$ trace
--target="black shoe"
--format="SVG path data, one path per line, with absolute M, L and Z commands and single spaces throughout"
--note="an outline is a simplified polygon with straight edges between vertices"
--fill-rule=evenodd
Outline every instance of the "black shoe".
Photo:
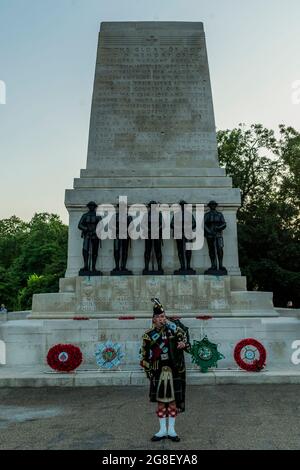
M 180 439 L 178 435 L 174 436 L 168 436 L 168 439 L 172 440 L 174 442 L 180 442 Z
M 152 442 L 160 441 L 166 438 L 166 436 L 159 437 L 159 436 L 154 435 L 151 439 Z

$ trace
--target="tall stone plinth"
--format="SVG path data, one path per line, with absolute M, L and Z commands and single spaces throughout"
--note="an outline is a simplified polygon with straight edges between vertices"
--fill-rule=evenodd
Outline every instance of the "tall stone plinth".
M 51 294 L 47 293 L 34 295 L 33 300 L 31 319 L 44 318 L 68 319 L 81 318 L 116 318 L 130 316 L 138 318 L 149 318 L 151 309 L 150 298 L 159 297 L 169 315 L 184 317 L 210 316 L 215 317 L 260 317 L 279 316 L 272 304 L 272 293 L 264 292 L 246 292 L 246 278 L 235 276 L 207 276 L 201 275 L 183 276 L 165 275 L 163 276 L 119 276 L 83 277 L 65 278 L 60 280 L 60 292 Z
M 182 199 L 193 204 L 206 204 L 211 200 L 217 201 L 227 223 L 227 228 L 224 233 L 225 251 L 224 263 L 230 275 L 240 276 L 238 258 L 236 224 L 236 212 L 240 204 L 240 191 L 232 188 L 231 178 L 225 176 L 225 170 L 219 167 L 214 116 L 205 37 L 202 23 L 164 22 L 121 22 L 117 23 L 102 23 L 99 38 L 91 114 L 87 162 L 86 169 L 81 170 L 80 178 L 74 179 L 74 189 L 66 191 L 65 203 L 69 213 L 69 239 L 67 277 L 75 277 L 82 266 L 82 242 L 78 228 L 78 222 L 86 207 L 87 202 L 93 200 L 98 204 L 116 204 L 118 196 L 127 196 L 129 205 L 141 203 L 146 204 L 151 200 L 166 204 L 173 204 Z M 144 241 L 138 240 L 132 243 L 127 267 L 139 276 L 144 266 Z M 172 274 L 179 266 L 174 240 L 166 240 L 163 247 L 163 266 L 166 274 Z M 108 275 L 113 268 L 113 241 L 103 241 L 98 260 L 98 269 Z M 210 265 L 207 247 L 205 243 L 202 249 L 193 252 L 193 267 L 201 275 Z

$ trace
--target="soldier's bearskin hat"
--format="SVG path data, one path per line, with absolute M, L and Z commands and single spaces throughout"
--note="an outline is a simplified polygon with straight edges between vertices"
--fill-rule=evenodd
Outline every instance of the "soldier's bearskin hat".
M 164 309 L 161 303 L 158 298 L 153 298 L 150 300 L 154 303 L 153 308 L 153 318 L 156 315 L 161 315 L 159 314 L 165 313 Z

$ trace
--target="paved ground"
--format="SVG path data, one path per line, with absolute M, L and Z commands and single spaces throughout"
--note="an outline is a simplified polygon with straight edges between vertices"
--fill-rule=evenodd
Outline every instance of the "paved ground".
M 176 429 L 182 440 L 179 444 L 166 441 L 155 443 L 150 442 L 151 435 L 156 432 L 158 421 L 154 414 L 155 406 L 147 401 L 147 388 L 141 387 L 39 388 L 20 388 L 0 389 L 0 449 L 103 449 L 108 450 L 123 449 L 156 449 L 160 452 L 167 449 L 187 450 L 214 449 L 300 449 L 300 385 L 217 385 L 189 386 L 187 392 L 187 411 L 178 417 Z

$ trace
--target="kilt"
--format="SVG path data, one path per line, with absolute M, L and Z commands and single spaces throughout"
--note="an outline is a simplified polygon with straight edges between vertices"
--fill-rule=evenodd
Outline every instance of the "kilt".
M 176 406 L 179 412 L 184 412 L 185 408 L 185 397 L 186 379 L 186 375 L 185 371 L 179 373 L 177 370 L 172 369 L 173 380 L 173 384 L 175 397 Z M 150 402 L 156 402 L 158 401 L 156 397 L 157 395 L 157 391 L 161 372 L 161 368 L 157 370 L 153 371 L 150 380 L 150 387 L 149 394 Z

